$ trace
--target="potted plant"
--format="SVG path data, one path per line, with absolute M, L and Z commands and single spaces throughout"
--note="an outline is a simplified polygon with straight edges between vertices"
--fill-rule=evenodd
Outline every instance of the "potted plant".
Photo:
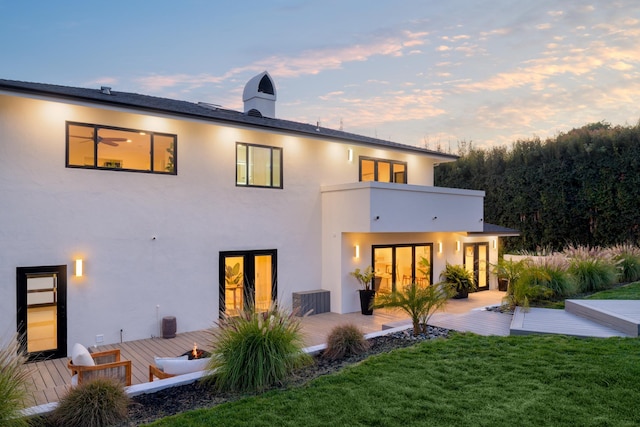
M 364 315 L 372 315 L 373 311 L 373 300 L 375 296 L 375 291 L 372 287 L 372 282 L 375 276 L 375 274 L 371 266 L 367 266 L 363 272 L 359 267 L 349 274 L 357 279 L 362 288 L 359 291 L 361 307 L 361 313 Z
M 445 268 L 440 275 L 441 281 L 451 286 L 458 293 L 452 298 L 459 299 L 467 298 L 469 292 L 475 291 L 476 286 L 473 273 L 467 270 L 464 266 L 458 265 L 452 265 L 447 263 Z
M 493 273 L 498 277 L 498 291 L 508 291 L 518 278 L 527 265 L 526 259 L 521 260 L 516 262 L 512 260 L 505 260 L 504 258 L 500 258 L 497 264 L 493 266 Z

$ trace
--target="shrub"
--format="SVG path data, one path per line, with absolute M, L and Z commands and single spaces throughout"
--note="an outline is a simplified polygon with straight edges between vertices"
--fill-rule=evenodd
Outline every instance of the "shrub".
M 548 277 L 548 281 L 542 283 L 553 292 L 551 296 L 555 298 L 562 298 L 577 294 L 578 286 L 575 277 L 568 272 L 569 263 L 565 256 L 558 255 L 546 257 L 539 267 L 544 271 Z
M 287 312 L 274 303 L 266 312 L 259 312 L 252 308 L 247 308 L 236 317 L 225 316 L 212 331 L 213 338 L 211 362 L 209 368 L 215 371 L 210 377 L 216 387 L 222 390 L 245 391 L 260 391 L 281 382 L 295 369 L 309 362 L 312 358 L 302 351 L 303 346 L 300 321 L 291 312 Z
M 347 356 L 361 354 L 368 350 L 370 345 L 368 341 L 364 337 L 363 332 L 356 326 L 352 324 L 346 324 L 334 327 L 331 331 L 327 338 L 327 347 L 323 354 L 324 357 L 334 360 L 343 358 Z
M 610 248 L 611 257 L 614 261 L 618 270 L 618 280 L 622 283 L 634 282 L 640 280 L 640 248 L 628 244 L 623 245 L 618 245 Z
M 616 267 L 610 262 L 606 260 L 597 258 L 587 259 L 582 259 L 576 258 L 571 260 L 570 264 L 569 271 L 575 278 L 580 292 L 592 292 L 607 289 L 616 282 L 617 276 Z
M 440 277 L 441 281 L 451 286 L 458 292 L 464 291 L 471 292 L 476 291 L 476 285 L 473 273 L 469 271 L 462 265 L 452 265 L 447 262 L 444 270 L 441 272 Z
M 402 291 L 395 291 L 389 294 L 382 294 L 375 297 L 374 304 L 374 308 L 396 308 L 401 310 L 408 314 L 412 319 L 414 336 L 418 335 L 422 332 L 426 332 L 427 323 L 433 312 L 446 304 L 451 297 L 456 292 L 455 288 L 456 284 L 443 283 L 429 286 L 422 286 L 412 283 L 404 286 Z
M 24 402 L 28 392 L 27 386 L 29 373 L 24 367 L 26 359 L 19 351 L 20 346 L 17 338 L 15 336 L 11 339 L 0 348 L 0 425 L 5 426 L 24 426 L 28 425 L 27 420 L 20 416 L 20 410 L 24 408 Z
M 127 417 L 129 399 L 121 383 L 112 379 L 104 378 L 97 378 L 71 389 L 60 401 L 53 414 L 53 420 L 59 425 L 67 427 L 96 427 L 113 425 L 124 421 Z
M 503 300 L 503 304 L 507 305 L 511 310 L 518 306 L 528 309 L 530 302 L 551 296 L 552 291 L 546 286 L 551 278 L 542 266 L 533 264 L 523 270 L 517 279 L 510 288 Z
M 498 279 L 502 279 L 506 280 L 507 284 L 507 291 L 512 285 L 518 278 L 522 272 L 527 266 L 531 264 L 531 258 L 525 258 L 518 261 L 507 260 L 501 257 L 496 265 L 492 265 L 493 269 L 493 273 L 497 275 Z

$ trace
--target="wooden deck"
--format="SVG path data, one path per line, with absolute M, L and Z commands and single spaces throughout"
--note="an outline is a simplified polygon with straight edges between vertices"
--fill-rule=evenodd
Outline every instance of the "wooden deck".
M 148 366 L 153 363 L 154 356 L 177 356 L 191 349 L 195 341 L 199 348 L 209 350 L 212 338 L 207 330 L 181 333 L 171 339 L 153 338 L 95 347 L 96 351 L 119 348 L 123 358 L 132 361 L 132 384 L 140 384 L 148 381 Z M 335 325 L 352 323 L 358 326 L 366 333 L 380 331 L 383 325 L 396 322 L 409 324 L 408 317 L 401 312 L 385 310 L 376 310 L 372 316 L 365 316 L 358 313 L 339 314 L 333 313 L 325 313 L 301 318 L 305 345 L 309 347 L 324 343 L 328 334 Z M 72 378 L 67 367 L 68 358 L 63 358 L 32 363 L 25 365 L 31 372 L 32 399 L 27 406 L 34 406 L 58 401 L 67 391 Z M 451 300 L 442 314 L 447 315 L 465 313 L 479 307 L 499 304 L 505 293 L 497 291 L 485 291 L 471 294 L 467 300 Z M 469 320 L 473 323 L 478 320 Z

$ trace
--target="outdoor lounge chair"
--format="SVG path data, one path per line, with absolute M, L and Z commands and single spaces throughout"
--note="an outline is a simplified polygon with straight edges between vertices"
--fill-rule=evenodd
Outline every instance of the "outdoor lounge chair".
M 181 356 L 179 357 L 155 357 L 154 360 L 155 364 L 149 365 L 149 382 L 154 381 L 154 377 L 160 379 L 164 379 L 173 377 L 177 375 L 181 375 L 206 370 L 209 363 L 210 358 L 204 358 L 188 360 L 187 356 Z
M 131 385 L 132 377 L 132 365 L 130 360 L 121 360 L 120 351 L 119 349 L 90 353 L 81 344 L 75 344 L 72 353 L 72 357 L 68 364 L 72 377 L 72 385 L 79 385 L 94 378 L 110 378 L 118 380 L 126 386 Z

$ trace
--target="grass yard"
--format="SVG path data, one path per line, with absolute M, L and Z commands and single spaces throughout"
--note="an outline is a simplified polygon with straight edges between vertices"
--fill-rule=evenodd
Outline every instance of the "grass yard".
M 612 299 L 627 300 L 640 300 L 640 282 L 635 282 L 612 289 L 602 291 L 592 294 L 584 299 L 601 299 L 608 300 Z
M 199 410 L 163 419 L 152 425 L 159 426 L 399 426 L 631 426 L 640 425 L 640 340 L 631 338 L 581 339 L 558 336 L 486 337 L 469 334 L 455 334 L 451 339 L 428 341 L 413 347 L 370 358 L 337 374 L 320 378 L 303 387 L 282 391 L 274 391 L 205 410 Z

